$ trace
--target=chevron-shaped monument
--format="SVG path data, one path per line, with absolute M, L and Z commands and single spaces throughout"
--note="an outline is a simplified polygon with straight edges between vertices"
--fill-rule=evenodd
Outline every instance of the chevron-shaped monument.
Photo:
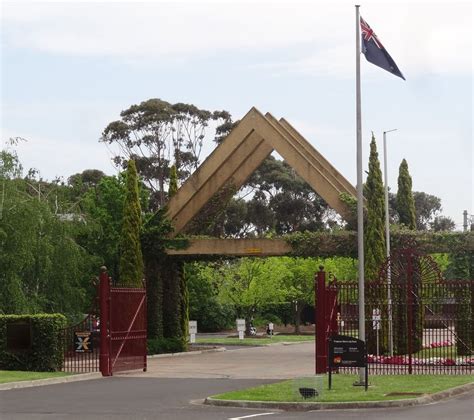
M 268 113 L 264 115 L 253 107 L 215 150 L 207 158 L 179 189 L 169 202 L 167 216 L 171 220 L 174 227 L 173 235 L 179 234 L 200 210 L 221 188 L 230 183 L 239 189 L 272 151 L 277 151 L 283 158 L 327 203 L 334 210 L 346 220 L 351 216 L 350 210 L 340 198 L 340 193 L 346 193 L 356 198 L 356 190 L 304 137 L 283 118 L 278 120 Z M 171 253 L 193 253 L 184 251 Z

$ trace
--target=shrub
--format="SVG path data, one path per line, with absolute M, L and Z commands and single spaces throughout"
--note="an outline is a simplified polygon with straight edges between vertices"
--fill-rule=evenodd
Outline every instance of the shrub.
M 180 338 L 154 338 L 147 340 L 147 351 L 149 355 L 154 354 L 171 353 L 182 352 L 187 350 L 187 343 Z
M 7 370 L 36 371 L 56 371 L 61 369 L 63 360 L 63 348 L 61 338 L 61 331 L 66 325 L 66 318 L 61 314 L 38 314 L 34 315 L 0 315 L 0 369 Z M 31 346 L 23 350 L 14 350 L 10 351 L 7 347 L 7 325 L 16 323 L 29 324 L 31 333 Z

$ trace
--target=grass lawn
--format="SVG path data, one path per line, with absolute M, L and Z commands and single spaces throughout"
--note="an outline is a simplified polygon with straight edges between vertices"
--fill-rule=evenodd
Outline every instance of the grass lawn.
M 246 337 L 242 340 L 236 337 L 226 338 L 197 338 L 196 342 L 200 344 L 209 344 L 232 345 L 241 345 L 256 346 L 269 344 L 273 343 L 288 342 L 303 342 L 314 341 L 314 336 L 309 335 L 276 335 L 271 338 L 264 338 Z
M 358 379 L 358 375 L 334 374 L 332 382 L 332 390 L 328 391 L 328 376 L 324 374 L 322 394 L 319 398 L 305 400 L 299 395 L 298 388 L 309 384 L 302 382 L 308 378 L 290 380 L 237 391 L 230 392 L 213 396 L 214 399 L 229 400 L 267 401 L 286 402 L 301 402 L 305 401 L 318 402 L 344 402 L 367 401 L 379 401 L 399 399 L 414 398 L 422 396 L 418 394 L 430 394 L 474 381 L 474 375 L 418 375 L 369 376 L 369 388 L 367 393 L 363 387 L 352 385 Z M 386 395 L 391 393 L 405 393 L 404 395 Z M 406 393 L 417 393 L 410 395 Z
M 41 379 L 60 377 L 72 375 L 70 373 L 60 372 L 38 372 L 16 371 L 8 371 L 0 370 L 0 383 L 4 383 L 21 381 Z

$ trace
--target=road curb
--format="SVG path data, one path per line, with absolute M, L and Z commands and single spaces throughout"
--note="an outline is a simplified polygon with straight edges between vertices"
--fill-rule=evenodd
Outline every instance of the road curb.
M 74 382 L 102 378 L 101 372 L 91 372 L 93 373 L 77 374 L 73 374 L 69 376 L 54 378 L 21 381 L 5 383 L 0 385 L 0 391 L 15 389 L 19 389 L 40 386 L 58 384 Z
M 147 359 L 163 358 L 176 357 L 190 356 L 208 353 L 223 352 L 227 350 L 223 347 L 217 347 L 213 349 L 201 350 L 185 352 L 173 353 L 169 353 L 150 355 L 147 356 Z
M 357 409 L 380 408 L 406 407 L 429 404 L 469 392 L 474 391 L 474 382 L 452 388 L 429 395 L 426 395 L 418 398 L 397 400 L 381 401 L 326 403 L 273 402 L 259 401 L 235 400 L 219 400 L 209 397 L 204 400 L 204 404 L 217 406 L 247 408 L 272 409 L 277 409 L 287 411 L 307 411 L 320 410 L 343 409 Z
M 244 345 L 236 343 L 229 344 L 225 344 L 226 347 L 240 347 L 239 350 L 245 349 L 258 348 L 272 347 L 277 346 L 281 346 L 298 345 L 310 342 L 311 343 L 310 341 L 305 341 L 301 342 L 281 342 L 262 344 L 248 344 Z M 201 343 L 204 345 L 209 344 L 207 345 L 211 345 L 214 343 Z
M 102 378 L 102 374 L 99 372 L 90 372 L 92 373 L 76 374 L 72 374 L 68 376 L 54 378 L 50 378 L 12 382 L 0 384 L 0 391 L 15 389 L 19 389 L 40 386 L 58 384 L 74 382 Z M 148 359 L 185 356 L 190 355 L 196 355 L 205 353 L 220 352 L 227 351 L 222 346 L 214 349 L 203 350 L 188 352 L 153 355 L 147 356 Z

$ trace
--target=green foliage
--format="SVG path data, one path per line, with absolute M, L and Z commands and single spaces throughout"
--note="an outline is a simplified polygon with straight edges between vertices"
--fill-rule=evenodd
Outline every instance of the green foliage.
M 33 371 L 55 371 L 61 369 L 63 360 L 63 348 L 60 334 L 62 329 L 66 327 L 66 318 L 61 314 L 39 314 L 35 315 L 0 315 L 0 369 L 10 370 Z M 26 322 L 31 323 L 31 337 L 32 341 L 30 350 L 14 352 L 7 351 L 7 323 Z
M 367 200 L 367 218 L 364 227 L 364 250 L 365 248 L 364 263 L 365 277 L 366 281 L 372 281 L 377 279 L 380 267 L 386 258 L 386 249 L 384 233 L 385 208 L 384 203 L 384 189 L 382 179 L 382 173 L 380 167 L 375 139 L 372 133 L 372 140 L 370 146 L 369 169 L 368 175 L 365 186 L 365 196 Z
M 186 279 L 184 263 L 181 261 L 181 267 L 179 281 L 180 293 L 179 308 L 180 314 L 181 332 L 181 336 L 186 342 L 189 335 L 189 292 Z
M 219 275 L 218 273 L 219 263 L 201 263 L 195 262 L 186 264 L 185 269 L 185 273 L 189 294 L 189 319 L 197 321 L 199 332 L 217 332 L 228 328 L 232 326 L 234 322 L 234 315 L 230 308 L 222 305 L 218 300 L 218 293 Z
M 178 179 L 185 179 L 199 166 L 199 159 L 206 134 L 206 130 L 210 121 L 231 123 L 230 113 L 223 111 L 210 112 L 190 104 L 179 103 L 173 104 L 158 98 L 153 98 L 131 106 L 120 114 L 121 119 L 110 123 L 103 131 L 101 139 L 105 143 L 118 145 L 123 154 L 115 156 L 114 162 L 123 169 L 130 158 L 135 159 L 140 176 L 152 192 L 152 208 L 156 210 L 163 206 L 166 200 L 166 188 L 170 175 L 170 166 L 175 163 Z M 218 125 L 219 135 L 224 135 L 226 128 Z
M 445 390 L 462 385 L 472 383 L 474 375 L 371 375 L 370 380 L 370 386 L 366 392 L 362 386 L 353 387 L 356 376 L 352 374 L 338 374 L 333 378 L 332 391 L 328 391 L 328 375 L 324 375 L 323 394 L 318 398 L 318 402 L 338 403 L 344 402 L 381 401 L 417 398 L 419 393 L 430 394 Z M 302 402 L 302 398 L 296 390 L 301 386 L 302 378 L 273 383 L 212 396 L 212 398 L 220 400 L 266 401 L 287 402 Z M 393 393 L 399 393 L 399 395 L 388 395 Z
M 61 372 L 36 372 L 14 371 L 4 371 L 0 371 L 0 384 L 12 382 L 29 381 L 41 379 L 58 378 L 71 375 L 71 373 Z
M 143 273 L 144 273 L 143 260 L 140 241 L 141 219 L 141 212 L 138 188 L 138 182 L 135 162 L 131 159 L 128 163 L 126 195 L 124 205 L 122 230 L 120 246 L 121 255 L 120 258 L 120 284 L 124 286 L 133 287 L 142 287 Z
M 59 312 L 72 316 L 83 312 L 88 304 L 87 294 L 90 287 L 90 275 L 99 262 L 74 240 L 84 225 L 81 221 L 73 218 L 67 219 L 54 212 L 47 198 L 43 194 L 45 183 L 29 178 L 17 178 L 21 173 L 21 167 L 15 155 L 2 151 L 0 182 L 1 191 L 0 232 L 0 300 L 0 313 L 11 313 Z
M 162 302 L 163 320 L 163 336 L 166 338 L 180 338 L 184 340 L 187 338 L 183 334 L 182 316 L 184 315 L 182 311 L 182 304 L 183 294 L 181 288 L 182 283 L 181 278 L 183 275 L 183 262 L 174 258 L 167 257 L 161 269 L 163 285 L 163 298 Z
M 188 224 L 185 229 L 187 234 L 197 234 L 215 236 L 225 236 L 226 226 L 228 223 L 226 211 L 233 203 L 231 199 L 233 195 L 237 192 L 235 185 L 233 183 L 229 182 L 218 191 L 211 198 L 200 210 L 192 220 Z M 236 228 L 231 226 L 231 230 Z
M 351 195 L 345 192 L 342 192 L 339 196 L 340 200 L 344 203 L 345 203 L 348 208 L 350 213 L 350 217 L 347 221 L 347 230 L 357 230 L 357 199 Z
M 284 288 L 284 279 L 291 274 L 281 259 L 274 259 L 271 265 L 268 260 L 243 258 L 229 265 L 219 273 L 222 281 L 219 288 L 219 300 L 223 305 L 230 306 L 234 309 L 236 317 L 240 318 L 244 318 L 250 321 L 260 307 L 270 304 L 277 304 L 286 301 L 286 292 Z
M 122 174 L 117 177 L 113 176 L 103 177 L 94 188 L 88 190 L 84 193 L 81 204 L 86 223 L 82 226 L 77 239 L 80 245 L 90 253 L 100 258 L 100 264 L 106 266 L 110 275 L 115 282 L 119 282 L 119 263 L 120 257 L 119 248 L 123 216 L 124 204 L 126 192 L 125 178 Z
M 181 305 L 180 295 L 175 292 L 181 290 L 181 286 L 168 283 L 175 281 L 181 281 L 174 270 L 177 266 L 171 267 L 171 260 L 165 255 L 165 248 L 172 248 L 181 249 L 186 247 L 188 243 L 187 239 L 179 238 L 170 239 L 168 236 L 172 229 L 172 225 L 165 216 L 166 208 L 162 208 L 148 218 L 144 224 L 141 239 L 145 268 L 145 275 L 147 286 L 147 302 L 148 336 L 152 338 L 160 338 L 164 336 L 164 317 L 168 318 L 168 313 L 174 321 L 171 330 L 178 332 L 178 336 L 182 336 L 183 326 L 179 323 L 182 318 L 178 313 L 180 307 L 184 314 L 184 310 Z M 167 300 L 167 307 L 169 306 L 171 313 L 165 308 L 164 299 L 164 295 Z M 172 295 L 177 300 L 169 301 Z M 171 334 L 170 330 L 167 329 L 166 334 Z M 167 315 L 163 315 L 166 311 Z
M 321 198 L 295 171 L 289 164 L 269 156 L 251 176 L 247 182 L 247 186 L 255 193 L 251 200 L 247 202 L 247 218 L 242 229 L 246 233 L 251 227 L 259 235 L 272 232 L 283 234 L 307 230 L 312 231 L 325 229 L 328 216 L 328 206 Z M 333 219 L 329 217 L 331 224 Z
M 449 217 L 445 216 L 436 216 L 433 221 L 433 222 L 430 223 L 431 229 L 436 232 L 441 231 L 452 231 L 455 229 L 456 225 L 453 219 Z
M 165 338 L 153 338 L 147 340 L 147 354 L 151 355 L 156 354 L 170 353 L 174 353 L 183 352 L 187 350 L 185 344 L 181 338 Z
M 445 273 L 448 267 L 449 263 L 449 254 L 445 253 L 435 253 L 430 255 L 430 256 L 435 262 L 439 268 L 441 272 L 441 273 Z
M 282 237 L 291 247 L 293 256 L 317 257 L 328 258 L 335 256 L 343 256 L 357 258 L 357 241 L 356 232 L 342 231 L 335 231 L 330 233 L 318 232 L 298 232 Z M 415 241 L 420 251 L 428 254 L 435 253 L 446 253 L 464 250 L 470 251 L 474 250 L 474 233 L 444 232 L 423 232 L 411 231 L 405 228 L 401 228 L 397 226 L 391 226 L 391 249 L 395 249 L 401 246 L 408 241 Z
M 437 217 L 442 208 L 441 203 L 441 199 L 433 195 L 424 192 L 420 192 L 414 191 L 413 195 L 415 207 L 416 221 L 416 226 L 417 230 L 428 230 L 436 217 Z
M 292 255 L 297 256 L 310 257 L 320 257 L 345 256 L 357 258 L 357 240 L 355 232 L 343 231 L 329 232 L 331 233 L 321 232 L 297 232 L 283 237 L 288 244 L 292 247 Z
M 198 321 L 199 331 L 209 331 L 223 329 L 234 323 L 235 318 L 246 318 L 249 322 L 253 319 L 255 326 L 260 320 L 265 323 L 269 321 L 291 323 L 298 327 L 301 314 L 306 305 L 314 305 L 314 277 L 319 265 L 324 265 L 328 273 L 341 279 L 354 279 L 357 268 L 352 258 L 333 258 L 325 259 L 278 257 L 256 259 L 246 258 L 235 260 L 210 263 L 193 263 L 186 266 L 187 279 L 190 292 L 190 318 Z
M 173 165 L 170 170 L 169 190 L 168 191 L 168 198 L 170 198 L 175 195 L 178 190 L 178 179 L 177 174 L 176 167 L 177 166 Z
M 312 189 L 287 163 L 269 156 L 249 178 L 238 192 L 231 183 L 226 185 L 205 205 L 194 219 L 188 226 L 186 232 L 190 234 L 226 237 L 248 237 L 261 236 L 275 233 L 280 234 L 308 230 L 312 231 L 325 229 L 337 223 L 333 213 L 329 211 L 327 204 Z M 251 194 L 251 199 L 245 198 Z M 234 197 L 237 192 L 238 196 Z
M 472 326 L 472 321 L 474 314 L 474 249 L 458 249 L 449 255 L 449 264 L 446 270 L 446 278 L 453 280 L 466 280 L 471 282 L 470 288 L 461 287 L 461 285 L 453 281 L 453 287 L 456 300 L 458 305 L 457 312 L 457 319 L 456 326 L 458 355 L 471 355 L 474 348 L 474 334 Z
M 412 230 L 416 229 L 416 222 L 415 205 L 412 190 L 412 180 L 408 169 L 408 165 L 405 159 L 403 159 L 399 167 L 398 186 L 396 201 L 397 211 L 399 215 L 399 222 Z
M 458 249 L 449 254 L 449 263 L 446 269 L 446 277 L 449 279 L 461 280 L 466 279 L 474 279 L 474 249 L 459 249 Z

